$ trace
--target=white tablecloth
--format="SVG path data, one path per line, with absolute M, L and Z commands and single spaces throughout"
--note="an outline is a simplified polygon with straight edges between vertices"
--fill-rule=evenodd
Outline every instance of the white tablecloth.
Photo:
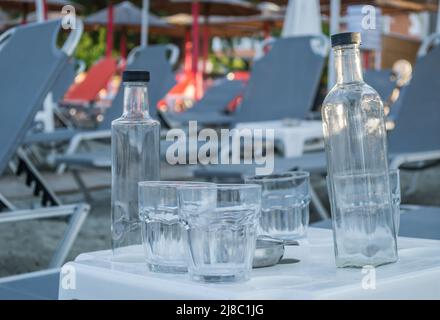
M 332 235 L 330 230 L 310 228 L 309 233 L 309 243 L 298 247 L 287 248 L 285 256 L 285 263 L 273 267 L 253 270 L 251 280 L 245 283 L 233 284 L 201 284 L 192 282 L 184 275 L 154 274 L 148 271 L 144 264 L 125 264 L 111 262 L 111 251 L 102 251 L 80 255 L 74 262 L 67 263 L 61 272 L 59 299 L 440 299 L 440 241 L 419 239 L 399 238 L 399 262 L 379 267 L 374 272 L 360 269 L 339 269 L 335 267 Z M 301 259 L 300 263 L 288 263 L 295 258 Z M 375 290 L 372 286 L 375 277 Z
M 236 129 L 270 129 L 274 130 L 275 139 L 281 142 L 283 149 L 283 156 L 290 158 L 301 156 L 304 152 L 304 148 L 307 141 L 318 139 L 323 139 L 322 121 L 310 121 L 288 120 L 282 120 L 280 121 L 267 121 L 263 122 L 241 123 L 236 125 Z

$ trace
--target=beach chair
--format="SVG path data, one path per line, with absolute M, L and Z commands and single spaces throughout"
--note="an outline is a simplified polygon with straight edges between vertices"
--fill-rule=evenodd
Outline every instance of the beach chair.
M 108 83 L 115 74 L 117 70 L 117 60 L 112 57 L 104 57 L 92 66 L 87 73 L 83 81 L 77 84 L 73 84 L 69 89 L 61 102 L 61 104 L 69 106 L 76 105 L 87 107 L 93 105 L 96 101 L 99 93 L 102 89 L 106 88 Z
M 76 182 L 83 192 L 86 198 L 90 199 L 90 195 L 82 180 L 79 169 L 86 167 L 110 169 L 110 147 L 98 153 L 91 152 L 83 153 L 77 153 L 78 149 L 82 143 L 86 143 L 92 140 L 103 139 L 109 140 L 111 136 L 111 122 L 120 117 L 123 111 L 123 90 L 120 89 L 111 106 L 104 115 L 104 119 L 95 131 L 91 131 L 81 132 L 69 130 L 59 130 L 54 134 L 40 134 L 33 137 L 29 137 L 28 142 L 46 142 L 51 141 L 51 137 L 63 139 L 69 139 L 69 145 L 64 155 L 53 156 L 51 162 L 59 165 L 57 172 L 62 174 L 68 165 Z M 149 85 L 150 109 L 150 115 L 154 118 L 158 119 L 157 110 L 156 108 L 157 104 L 175 84 L 175 79 L 172 67 L 178 58 L 178 49 L 172 45 L 158 45 L 154 46 L 141 47 L 134 49 L 128 58 L 128 64 L 127 69 L 138 69 L 149 70 L 151 75 L 151 81 Z
M 410 206 L 402 206 L 400 218 L 399 236 L 402 237 L 420 238 L 427 239 L 440 240 L 440 208 L 436 207 Z M 313 224 L 310 226 L 318 228 L 332 229 L 332 223 L 330 219 L 326 219 Z
M 184 123 L 192 120 L 197 121 L 200 125 L 211 126 L 232 126 L 237 123 L 276 120 L 291 118 L 305 119 L 311 112 L 316 96 L 329 48 L 329 40 L 324 36 L 307 36 L 278 39 L 274 43 L 271 50 L 254 64 L 249 82 L 244 91 L 243 100 L 236 112 L 227 115 L 217 112 L 189 113 L 179 115 L 179 122 Z M 173 123 L 172 118 L 166 122 Z
M 198 113 L 205 114 L 203 113 L 213 114 L 217 113 L 224 114 L 231 111 L 226 109 L 234 100 L 242 95 L 247 84 L 241 80 L 229 80 L 225 78 L 220 80 L 207 90 L 202 98 L 194 104 L 194 106 L 183 113 L 166 112 L 166 113 L 159 112 L 159 115 L 168 128 L 172 128 L 188 119 L 188 115 L 197 115 Z M 182 114 L 186 114 L 185 119 L 181 119 Z
M 150 112 L 152 117 L 158 119 L 157 112 L 155 107 L 157 104 L 174 84 L 175 80 L 172 70 L 172 65 L 177 61 L 178 55 L 178 49 L 172 45 L 156 45 L 143 48 L 136 48 L 130 54 L 127 61 L 127 69 L 143 69 L 150 70 L 152 80 L 149 85 L 150 105 Z M 98 123 L 96 130 L 79 130 L 68 128 L 61 128 L 49 133 L 41 132 L 29 132 L 24 141 L 24 145 L 30 145 L 43 143 L 64 142 L 68 143 L 66 155 L 74 154 L 81 142 L 99 139 L 110 139 L 111 122 L 115 119 L 121 116 L 123 107 L 123 90 L 120 89 L 112 102 L 112 105 L 106 111 L 102 121 Z
M 399 168 L 403 169 L 420 170 L 436 164 L 440 161 L 440 108 L 438 104 L 440 100 L 440 78 L 435 75 L 440 74 L 440 46 L 434 46 L 430 52 L 426 48 L 431 48 L 440 37 L 439 33 L 428 38 L 423 44 L 419 53 L 413 77 L 402 98 L 398 118 L 394 130 L 389 133 L 389 152 L 390 168 L 395 169 Z M 324 151 L 323 152 L 308 153 L 296 158 L 275 158 L 275 172 L 282 172 L 299 169 L 321 174 L 326 174 L 326 159 Z M 211 179 L 241 179 L 247 175 L 254 175 L 256 165 L 242 165 L 219 165 L 199 166 L 193 171 L 196 177 Z M 415 178 L 411 188 L 405 192 L 410 192 L 416 184 Z
M 0 206 L 5 210 L 9 210 L 0 215 L 0 223 L 6 223 L 37 219 L 53 218 L 57 217 L 68 218 L 68 225 L 63 237 L 55 252 L 49 265 L 50 268 L 60 267 L 64 261 L 89 211 L 89 206 L 85 204 L 62 206 L 60 200 L 44 180 L 20 146 L 35 116 L 51 88 L 76 47 L 82 34 L 82 24 L 80 20 L 77 24 L 77 29 L 71 31 L 63 47 L 59 50 L 56 45 L 57 37 L 61 27 L 61 19 L 48 22 L 26 25 L 9 30 L 0 36 L 0 69 L 3 75 L 0 79 L 0 99 L 1 103 L 0 132 L 0 173 L 4 172 L 9 166 L 15 174 L 20 175 L 24 174 L 27 185 L 33 188 L 34 196 L 41 196 L 43 208 L 31 210 L 18 210 L 4 197 L 0 196 Z
M 364 74 L 364 78 L 365 82 L 374 88 L 379 94 L 381 98 L 384 102 L 387 102 L 392 94 L 397 85 L 396 80 L 391 70 L 385 69 L 387 70 L 367 70 Z

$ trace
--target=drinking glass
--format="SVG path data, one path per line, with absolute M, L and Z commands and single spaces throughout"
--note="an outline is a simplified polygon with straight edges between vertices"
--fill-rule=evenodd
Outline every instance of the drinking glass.
M 142 241 L 146 259 L 149 269 L 153 272 L 176 273 L 183 273 L 187 272 L 185 245 L 182 227 L 180 223 L 178 212 L 178 198 L 177 189 L 182 186 L 199 186 L 208 184 L 209 183 L 186 182 L 147 181 L 139 183 L 139 215 L 141 222 L 141 227 Z
M 309 223 L 309 206 L 310 202 L 309 183 L 309 172 L 291 172 L 283 174 L 277 174 L 266 176 L 249 177 L 245 179 L 245 183 L 257 184 L 262 186 L 262 210 L 259 226 L 259 234 L 266 235 L 278 239 L 287 241 L 294 240 L 298 240 L 306 237 Z
M 261 208 L 261 185 L 218 185 L 215 187 L 207 186 L 199 188 L 194 188 L 190 186 L 179 187 L 180 216 L 187 231 L 188 269 L 190 277 L 193 281 L 212 283 L 218 283 L 244 281 L 249 279 L 256 245 L 258 220 Z

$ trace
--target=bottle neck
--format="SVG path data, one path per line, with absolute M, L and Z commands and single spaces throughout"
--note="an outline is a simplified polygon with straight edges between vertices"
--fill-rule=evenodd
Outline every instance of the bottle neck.
M 150 118 L 149 111 L 149 104 L 147 83 L 141 82 L 131 82 L 129 83 L 124 83 L 124 105 L 123 116 L 124 118 L 137 119 Z
M 363 78 L 361 62 L 359 45 L 346 45 L 344 46 L 338 46 L 334 48 L 335 62 L 336 71 L 337 77 L 337 84 L 345 84 L 359 82 L 363 82 Z

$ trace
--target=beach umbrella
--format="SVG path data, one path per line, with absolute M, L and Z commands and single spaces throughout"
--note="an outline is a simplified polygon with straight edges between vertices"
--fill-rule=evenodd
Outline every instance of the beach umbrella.
M 248 2 L 240 0 L 166 0 L 164 1 L 154 1 L 150 4 L 152 9 L 165 12 L 171 15 L 173 14 L 186 13 L 192 15 L 192 51 L 193 55 L 192 60 L 192 69 L 196 82 L 196 96 L 200 96 L 202 89 L 202 77 L 198 69 L 198 60 L 200 51 L 199 42 L 200 37 L 199 16 L 205 16 L 203 38 L 203 54 L 205 63 L 209 50 L 209 39 L 210 35 L 209 22 L 210 15 L 237 16 L 255 15 L 261 13 L 255 6 Z
M 210 17 L 208 27 L 210 36 L 215 37 L 227 38 L 253 36 L 264 29 L 263 26 L 267 21 L 277 27 L 281 27 L 282 25 L 283 16 L 281 15 L 266 17 L 267 16 L 255 15 L 257 16 L 241 17 L 235 17 L 213 16 Z M 172 35 L 179 37 L 185 37 L 185 32 L 191 29 L 193 22 L 192 16 L 187 14 L 179 14 L 163 18 L 170 24 L 174 26 Z M 205 17 L 199 17 L 199 25 L 203 25 L 205 22 Z
M 63 0 L 0 0 L 0 7 L 5 10 L 21 10 L 23 14 L 23 18 L 22 23 L 26 23 L 26 17 L 29 12 L 35 10 L 37 13 L 37 21 L 41 22 L 47 19 L 47 12 L 50 10 L 61 10 L 64 6 L 69 5 L 74 6 L 77 10 L 82 7 L 69 1 Z
M 142 30 L 142 17 L 143 13 L 141 9 L 128 1 L 125 1 L 118 4 L 101 10 L 89 16 L 85 20 L 86 27 L 104 26 L 108 26 L 108 24 L 110 17 L 109 11 L 112 10 L 111 16 L 112 20 L 112 28 L 118 28 L 122 31 L 121 42 L 120 44 L 121 48 L 121 54 L 124 58 L 126 55 L 126 32 L 128 29 L 135 30 Z M 168 30 L 171 35 L 171 27 L 167 22 L 152 14 L 149 14 L 148 20 L 150 29 L 154 32 L 159 32 L 163 31 L 165 34 Z M 112 39 L 108 38 L 107 54 L 111 54 L 112 43 Z M 111 34 L 110 30 L 107 34 Z

